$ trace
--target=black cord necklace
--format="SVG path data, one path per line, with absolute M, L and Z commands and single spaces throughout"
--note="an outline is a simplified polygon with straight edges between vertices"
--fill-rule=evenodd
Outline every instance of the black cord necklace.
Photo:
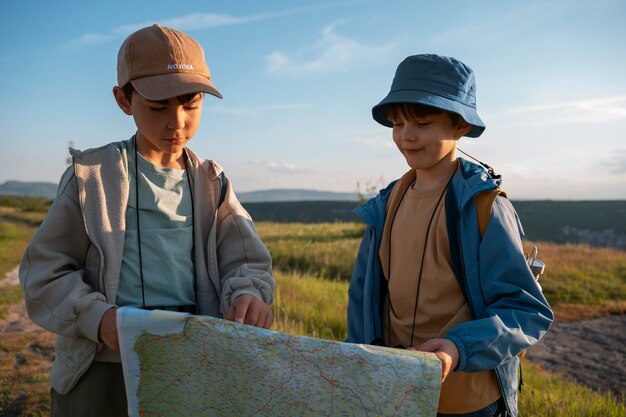
M 458 161 L 457 166 L 447 182 L 438 199 L 427 225 L 421 260 L 416 289 L 415 302 L 413 316 L 413 320 L 411 332 L 411 338 L 407 346 L 399 345 L 393 347 L 404 348 L 413 346 L 414 333 L 415 329 L 416 316 L 419 296 L 422 279 L 422 274 L 424 261 L 428 239 L 432 223 L 439 206 L 455 174 L 458 167 Z M 389 274 L 389 279 L 387 285 L 387 301 L 388 307 L 387 322 L 388 338 L 387 343 L 391 345 L 391 311 L 392 307 L 390 293 L 391 267 L 391 240 L 393 225 L 398 209 L 396 209 L 393 214 L 390 225 L 388 248 L 387 270 Z M 407 187 L 403 193 L 402 198 L 403 200 L 409 187 Z
M 142 300 L 142 308 L 146 309 L 144 281 L 142 254 L 140 229 L 139 186 L 138 152 L 136 134 L 133 138 L 135 166 L 135 195 L 136 215 L 137 231 L 138 251 L 140 275 Z M 185 170 L 191 203 L 192 237 L 192 257 L 193 273 L 192 277 L 194 296 L 195 313 L 198 311 L 198 303 L 195 279 L 196 274 L 195 267 L 195 250 L 194 209 L 194 201 L 189 172 L 189 168 L 187 160 L 187 155 L 185 149 Z

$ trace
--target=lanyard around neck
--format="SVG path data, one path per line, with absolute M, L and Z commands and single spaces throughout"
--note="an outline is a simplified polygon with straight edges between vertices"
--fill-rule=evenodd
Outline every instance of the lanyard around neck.
M 138 252 L 142 301 L 142 309 L 147 307 L 146 303 L 143 268 L 142 255 L 142 244 L 140 232 L 140 218 L 139 195 L 139 171 L 138 164 L 139 164 L 136 135 L 133 136 L 135 171 L 135 197 L 137 232 Z M 193 284 L 194 298 L 196 311 L 198 311 L 198 302 L 195 278 L 195 241 L 194 218 L 195 218 L 193 192 L 191 188 L 191 182 L 189 172 L 189 165 L 186 157 L 185 160 L 185 170 L 191 203 L 192 237 L 192 254 L 193 276 Z
M 417 308 L 422 278 L 422 274 L 428 239 L 432 223 L 445 194 L 457 170 L 455 169 L 446 184 L 439 197 L 428 222 L 425 235 L 423 248 L 418 277 L 415 296 L 415 300 L 410 340 L 408 346 L 399 345 L 393 347 L 404 348 L 413 346 Z M 391 309 L 392 309 L 390 293 L 391 267 L 391 234 L 394 222 L 398 209 L 396 209 L 393 214 L 390 224 L 389 238 L 388 243 L 388 249 L 387 270 L 389 274 L 389 278 L 387 284 L 387 332 L 388 334 L 387 343 L 391 345 Z M 403 199 L 409 187 L 404 190 L 401 200 Z

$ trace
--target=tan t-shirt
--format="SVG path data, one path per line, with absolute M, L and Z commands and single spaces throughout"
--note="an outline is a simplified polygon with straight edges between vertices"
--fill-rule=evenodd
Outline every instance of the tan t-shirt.
M 426 192 L 417 192 L 410 187 L 415 177 L 414 171 L 401 179 L 394 188 L 387 206 L 387 215 L 379 254 L 385 276 L 388 281 L 389 294 L 384 311 L 389 313 L 383 319 L 383 335 L 388 346 L 416 346 L 430 339 L 442 337 L 457 324 L 472 320 L 472 316 L 451 266 L 451 260 L 445 214 L 445 196 L 440 199 L 445 187 Z M 442 413 L 466 413 L 481 409 L 497 400 L 501 395 L 494 370 L 475 373 L 451 372 L 442 386 L 438 411 Z M 432 216 L 432 220 L 428 234 L 426 229 Z

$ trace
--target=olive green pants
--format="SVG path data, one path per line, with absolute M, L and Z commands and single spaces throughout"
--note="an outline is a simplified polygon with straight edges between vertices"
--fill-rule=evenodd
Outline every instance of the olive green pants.
M 51 417 L 128 417 L 127 402 L 122 367 L 120 363 L 94 362 L 79 380 L 76 386 L 67 395 L 61 395 L 51 388 Z

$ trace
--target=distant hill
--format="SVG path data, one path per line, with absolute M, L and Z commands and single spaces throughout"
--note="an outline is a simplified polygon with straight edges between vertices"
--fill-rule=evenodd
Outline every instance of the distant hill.
M 512 202 L 522 222 L 527 240 L 561 243 L 586 244 L 592 246 L 617 248 L 626 251 L 626 200 L 604 201 L 580 201 L 524 200 Z M 267 190 L 267 195 L 262 191 L 239 194 L 243 205 L 255 221 L 269 221 L 282 223 L 295 222 L 308 223 L 353 221 L 362 222 L 352 211 L 360 203 L 355 200 L 330 200 L 338 197 L 339 193 L 305 190 Z M 45 210 L 50 201 L 41 201 L 41 197 L 51 199 L 56 193 L 56 184 L 48 183 L 30 183 L 14 181 L 9 181 L 0 185 L 0 206 L 17 207 L 32 210 Z M 284 199 L 283 201 L 246 201 L 247 198 L 264 200 L 269 198 Z M 287 201 L 288 198 L 310 198 L 305 201 Z
M 323 191 L 304 189 L 269 189 L 249 192 L 237 192 L 237 196 L 241 202 L 276 202 L 299 201 L 358 201 L 357 193 Z M 7 181 L 0 185 L 0 194 L 5 195 L 32 196 L 43 196 L 49 198 L 56 197 L 57 183 L 38 182 Z
M 617 248 L 626 250 L 626 200 L 580 201 L 567 201 L 537 200 L 535 201 L 516 201 L 512 202 L 522 222 L 527 239 L 551 241 L 557 243 L 584 243 L 593 246 L 601 246 Z
M 33 196 L 44 197 L 53 199 L 56 195 L 58 185 L 56 183 L 42 182 L 7 181 L 0 185 L 0 194 L 5 195 L 28 196 Z
M 512 202 L 522 222 L 527 241 L 547 241 L 559 243 L 587 244 L 592 246 L 611 247 L 626 250 L 626 201 L 562 201 L 537 200 L 533 201 L 516 201 Z M 243 205 L 255 221 L 292 222 L 310 223 L 344 221 L 361 221 L 352 211 L 359 203 L 355 201 L 309 201 L 307 202 L 244 202 Z
M 247 192 L 237 192 L 236 194 L 241 202 L 270 202 L 303 201 L 358 201 L 357 193 L 337 192 L 323 191 L 304 189 L 270 189 Z

